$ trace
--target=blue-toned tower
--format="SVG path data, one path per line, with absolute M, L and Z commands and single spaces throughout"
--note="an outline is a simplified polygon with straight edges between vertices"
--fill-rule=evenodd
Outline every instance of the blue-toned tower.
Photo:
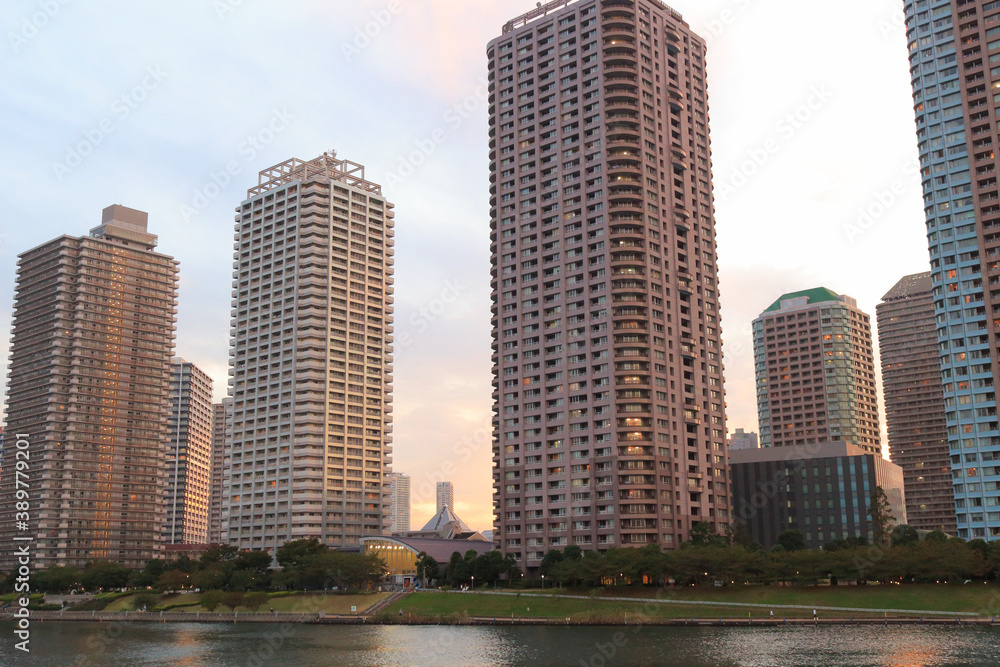
M 1000 0 L 905 0 L 906 24 L 931 270 L 958 530 L 960 538 L 1000 540 L 1000 441 L 996 411 L 998 332 L 1000 328 L 1000 201 L 995 150 L 998 141 L 997 108 L 1000 104 Z

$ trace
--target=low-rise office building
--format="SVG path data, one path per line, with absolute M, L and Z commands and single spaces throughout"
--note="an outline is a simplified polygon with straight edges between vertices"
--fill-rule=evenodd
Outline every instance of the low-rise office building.
M 875 534 L 868 512 L 872 495 L 877 486 L 885 490 L 896 525 L 907 523 L 902 468 L 877 455 L 845 442 L 824 442 L 805 445 L 730 451 L 730 464 L 736 524 L 745 526 L 753 540 L 770 549 L 785 530 L 799 530 L 805 537 L 807 548 L 818 548 L 834 540 L 863 537 L 872 542 Z

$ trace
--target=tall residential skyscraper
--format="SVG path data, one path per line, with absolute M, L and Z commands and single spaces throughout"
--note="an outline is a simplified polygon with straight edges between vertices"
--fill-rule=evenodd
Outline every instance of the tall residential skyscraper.
M 290 539 L 317 538 L 329 546 L 358 546 L 362 535 L 381 535 L 388 525 L 387 496 L 382 484 L 391 460 L 391 425 L 394 208 L 382 195 L 380 186 L 365 179 L 364 166 L 328 154 L 309 161 L 292 159 L 260 172 L 259 185 L 251 188 L 237 212 L 232 323 L 231 379 L 233 402 L 229 542 L 242 548 L 273 550 Z
M 723 378 L 704 41 L 672 10 L 656 0 L 557 0 L 510 21 L 489 45 L 494 396 L 494 504 L 497 546 L 533 572 L 547 550 L 572 545 L 594 550 L 654 544 L 670 549 L 686 539 L 693 522 L 706 522 L 719 531 L 730 522 L 726 465 Z
M 1000 315 L 1000 291 L 995 287 L 1000 278 L 1000 210 L 995 149 L 1000 143 L 995 94 L 1000 84 L 1000 69 L 995 66 L 1000 47 L 995 25 L 1000 18 L 1000 8 L 990 0 L 904 0 L 911 72 L 939 350 L 959 538 L 1000 539 L 1000 438 L 995 387 L 1000 379 Z
M 389 512 L 390 522 L 388 528 L 389 533 L 408 532 L 410 529 L 410 476 L 400 473 L 389 473 L 387 477 L 389 498 Z
M 876 308 L 889 448 L 893 462 L 902 468 L 905 482 L 907 518 L 910 525 L 920 530 L 941 530 L 954 535 L 956 529 L 951 467 L 941 379 L 931 276 L 930 272 L 903 277 L 883 298 Z
M 174 358 L 171 365 L 170 402 L 165 510 L 163 530 L 165 544 L 206 544 L 208 539 L 213 416 L 211 378 L 195 365 L 180 358 Z
M 454 490 L 452 482 L 437 482 L 436 487 L 436 511 L 439 512 L 443 507 L 447 507 L 454 512 Z
M 831 441 L 844 441 L 881 456 L 880 436 L 870 319 L 851 297 L 838 295 L 824 287 L 783 295 L 753 321 L 753 334 L 761 447 L 791 446 Z
M 19 255 L 7 400 L 7 432 L 11 441 L 23 433 L 30 444 L 30 505 L 28 534 L 34 537 L 34 564 L 40 568 L 56 565 L 79 567 L 94 559 L 106 559 L 140 568 L 160 550 L 167 451 L 168 397 L 178 283 L 178 264 L 174 259 L 154 251 L 158 237 L 147 232 L 147 213 L 115 205 L 103 210 L 102 223 L 86 237 L 63 236 Z M 25 535 L 15 524 L 14 486 L 6 485 L 0 499 L 0 567 L 11 567 L 14 535 Z M 14 447 L 7 446 L 2 463 L 4 479 L 12 479 Z
M 226 397 L 220 402 L 213 405 L 212 444 L 208 543 L 213 544 L 227 543 L 229 518 L 228 503 L 230 476 L 230 441 L 232 426 L 232 397 Z

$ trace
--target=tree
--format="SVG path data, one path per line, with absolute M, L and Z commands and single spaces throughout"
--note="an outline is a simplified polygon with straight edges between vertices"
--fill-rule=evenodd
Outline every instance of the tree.
M 222 591 L 218 590 L 211 590 L 202 594 L 200 601 L 201 607 L 212 613 L 222 604 L 224 595 Z
M 276 550 L 276 558 L 279 565 L 283 568 L 295 568 L 304 565 L 306 558 L 327 552 L 328 548 L 316 538 L 310 538 L 291 541 L 287 542 Z
M 939 530 L 929 532 L 924 538 L 924 541 L 928 542 L 937 543 L 943 543 L 948 541 L 948 536 L 944 532 Z
M 429 582 L 439 579 L 441 575 L 439 565 L 436 560 L 425 552 L 421 552 L 418 556 L 416 563 L 417 577 L 420 579 L 423 586 L 427 586 Z
M 243 604 L 245 595 L 242 591 L 233 591 L 222 594 L 222 605 L 234 611 Z
M 891 536 L 891 542 L 892 546 L 911 546 L 916 545 L 919 541 L 919 535 L 916 529 L 911 526 L 905 524 L 901 524 L 892 529 Z
M 212 566 L 195 573 L 190 580 L 195 587 L 203 591 L 214 589 L 221 589 L 226 587 L 227 581 L 226 573 L 216 566 Z
M 101 589 L 114 589 L 126 587 L 131 576 L 131 570 L 122 565 L 107 561 L 93 561 L 87 564 L 80 578 L 82 583 L 87 590 L 94 591 Z
M 48 593 L 55 593 L 67 591 L 78 586 L 80 579 L 80 572 L 74 567 L 51 566 L 34 574 L 33 588 Z
M 204 568 L 218 563 L 232 561 L 236 559 L 240 553 L 238 547 L 227 545 L 217 545 L 210 548 L 201 555 L 199 562 L 202 568 Z
M 698 547 L 706 546 L 719 547 L 723 547 L 727 545 L 727 541 L 725 537 L 716 533 L 713 524 L 706 522 L 695 522 L 689 532 L 689 540 L 686 544 Z
M 781 547 L 784 552 L 792 552 L 806 549 L 805 535 L 801 532 L 793 529 L 788 529 L 780 534 L 777 541 L 777 546 Z
M 243 602 L 244 606 L 253 612 L 257 612 L 261 606 L 268 602 L 269 596 L 264 592 L 253 592 L 246 595 Z
M 867 514 L 872 527 L 874 543 L 878 545 L 887 545 L 894 524 L 896 520 L 892 513 L 890 504 L 884 489 L 880 486 L 876 486 L 871 496 Z
M 158 588 L 164 591 L 180 590 L 189 585 L 191 576 L 179 570 L 169 570 L 161 575 L 158 579 L 156 584 Z
M 271 555 L 266 551 L 243 551 L 234 561 L 234 569 L 239 570 L 246 570 L 251 572 L 259 577 L 265 577 L 271 565 Z
M 552 548 L 544 555 L 539 568 L 539 573 L 548 576 L 552 573 L 553 568 L 563 560 L 563 552 Z

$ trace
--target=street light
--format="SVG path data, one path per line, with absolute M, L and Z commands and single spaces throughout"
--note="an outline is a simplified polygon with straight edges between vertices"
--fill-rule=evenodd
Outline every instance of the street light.
M 474 580 L 475 578 L 473 574 L 471 577 L 471 587 L 473 591 L 474 589 Z
M 541 576 L 542 582 L 543 591 L 545 587 L 545 576 L 543 573 Z

